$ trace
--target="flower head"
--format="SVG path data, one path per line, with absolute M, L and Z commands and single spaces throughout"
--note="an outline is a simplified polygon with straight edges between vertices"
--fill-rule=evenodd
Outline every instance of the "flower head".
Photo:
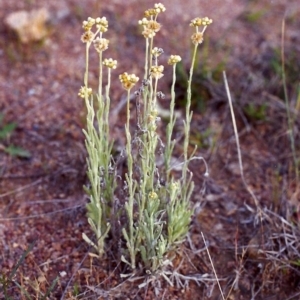
M 108 58 L 110 59 L 104 59 L 103 64 L 105 66 L 112 69 L 116 69 L 117 65 L 117 61 L 112 59 L 113 58 Z
M 173 65 L 181 61 L 181 57 L 178 55 L 171 55 L 168 61 L 169 66 L 170 65 Z
M 124 89 L 129 90 L 138 82 L 139 78 L 134 74 L 129 74 L 126 72 L 120 75 L 119 76 L 120 81 L 122 84 Z
M 155 36 L 155 32 L 152 30 L 148 28 L 145 28 L 142 33 L 143 35 L 146 39 L 151 38 L 153 38 Z
M 191 21 L 190 26 L 197 27 L 202 26 L 200 25 L 206 26 L 210 25 L 212 23 L 212 19 L 207 18 L 209 17 L 199 18 L 199 17 L 192 20 Z
M 138 24 L 141 25 L 146 26 L 148 24 L 149 20 L 147 18 L 143 18 L 143 19 L 138 21 Z
M 167 9 L 165 7 L 162 3 L 158 3 L 154 5 L 154 7 L 157 13 L 163 12 Z
M 107 17 L 101 17 L 103 18 L 98 17 L 95 21 L 97 29 L 101 30 L 99 31 L 102 32 L 106 32 L 108 28 L 108 22 L 106 18 Z
M 163 77 L 164 66 L 160 65 L 161 66 L 152 66 L 150 69 L 150 75 L 155 78 L 157 79 L 161 79 L 159 78 Z
M 85 98 L 86 96 L 90 96 L 92 94 L 92 90 L 91 88 L 87 88 L 86 86 L 82 87 L 81 87 L 79 91 L 78 96 L 82 97 L 80 98 Z
M 203 41 L 203 33 L 199 32 L 195 32 L 197 33 L 194 33 L 191 37 L 193 44 L 198 45 L 196 44 L 201 44 Z
M 154 57 L 157 57 L 164 53 L 163 49 L 161 48 L 155 47 L 151 50 L 153 51 L 151 52 Z
M 95 19 L 90 17 L 85 21 L 83 21 L 83 26 L 82 26 L 85 31 L 90 31 L 92 27 L 95 23 Z
M 152 191 L 148 194 L 149 199 L 154 200 L 158 199 L 158 196 L 156 192 Z
M 145 38 L 153 38 L 158 31 L 160 30 L 161 26 L 159 23 L 153 20 L 149 20 L 146 18 L 142 18 L 144 19 L 138 21 L 139 25 L 141 25 L 145 28 L 144 29 L 142 33 Z
M 149 17 L 157 15 L 157 12 L 155 8 L 150 8 L 152 9 L 149 9 L 144 12 L 144 16 L 147 17 Z
M 98 37 L 93 41 L 94 45 L 94 46 L 97 52 L 99 52 L 99 53 L 106 50 L 107 48 L 108 50 L 109 40 L 108 40 L 104 38 L 100 38 Z
M 92 42 L 92 41 L 94 37 L 94 33 L 92 31 L 88 30 L 89 31 L 86 31 L 82 34 L 81 39 L 82 42 L 84 43 L 88 43 Z
M 147 28 L 153 30 L 154 32 L 158 32 L 160 30 L 161 26 L 158 22 L 151 20 L 150 20 L 146 26 Z

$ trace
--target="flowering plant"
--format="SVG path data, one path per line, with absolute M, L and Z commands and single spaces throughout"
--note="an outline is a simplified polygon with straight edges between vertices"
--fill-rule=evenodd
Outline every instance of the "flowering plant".
M 119 238 L 121 246 L 121 260 L 133 270 L 137 268 L 137 263 L 142 263 L 148 272 L 152 273 L 171 263 L 170 252 L 175 249 L 184 239 L 188 231 L 193 210 L 190 203 L 190 199 L 193 189 L 192 173 L 188 170 L 188 164 L 194 157 L 195 150 L 190 157 L 188 151 L 190 126 L 192 115 L 190 110 L 191 100 L 191 84 L 197 47 L 203 40 L 204 31 L 213 20 L 206 18 L 197 18 L 191 21 L 191 26 L 195 27 L 196 31 L 191 38 L 194 45 L 194 51 L 187 93 L 188 97 L 184 123 L 184 137 L 182 170 L 181 179 L 176 179 L 172 174 L 171 158 L 175 144 L 172 136 L 176 119 L 174 111 L 175 101 L 176 64 L 181 61 L 181 57 L 177 55 L 171 55 L 167 63 L 173 67 L 173 81 L 171 89 L 170 114 L 166 130 L 166 137 L 161 139 L 158 133 L 157 125 L 160 121 L 157 105 L 158 99 L 164 98 L 164 94 L 158 89 L 159 81 L 164 75 L 164 66 L 159 63 L 160 56 L 163 55 L 163 49 L 154 46 L 154 38 L 162 26 L 157 20 L 159 15 L 166 10 L 163 4 L 159 3 L 152 8 L 145 11 L 144 16 L 139 22 L 146 43 L 145 56 L 144 77 L 138 89 L 133 93 L 136 103 L 136 120 L 131 117 L 130 102 L 132 91 L 140 80 L 135 74 L 124 73 L 118 76 L 122 86 L 127 92 L 126 122 L 125 127 L 126 145 L 119 156 L 126 158 L 127 171 L 125 175 L 119 174 L 118 167 L 118 158 L 114 158 L 112 154 L 113 145 L 110 139 L 109 122 L 111 73 L 117 66 L 117 61 L 111 58 L 103 60 L 103 53 L 109 48 L 109 40 L 103 38 L 103 34 L 108 30 L 108 22 L 105 17 L 93 19 L 89 18 L 83 22 L 84 32 L 81 39 L 86 45 L 86 69 L 84 79 L 84 84 L 81 88 L 78 95 L 84 99 L 87 110 L 87 127 L 84 131 L 88 156 L 87 160 L 88 168 L 87 172 L 90 184 L 89 188 L 85 188 L 91 200 L 87 205 L 88 221 L 95 234 L 95 238 L 90 238 L 83 232 L 83 239 L 94 247 L 100 256 L 105 254 L 105 246 L 109 235 Z M 98 53 L 99 61 L 99 82 L 98 91 L 95 97 L 88 81 L 89 57 L 89 51 L 92 44 Z M 103 71 L 102 66 L 107 67 L 108 81 L 104 96 L 102 91 Z M 157 156 L 163 157 L 164 165 L 160 166 L 157 162 Z M 94 96 L 98 105 L 97 111 L 93 108 Z M 124 185 L 117 185 L 117 180 L 121 177 Z M 135 122 L 135 131 L 131 124 Z

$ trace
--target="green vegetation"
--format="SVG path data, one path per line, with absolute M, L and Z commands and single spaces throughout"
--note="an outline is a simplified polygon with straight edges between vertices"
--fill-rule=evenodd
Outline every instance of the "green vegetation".
M 84 131 L 88 156 L 88 177 L 91 185 L 85 189 L 91 200 L 87 205 L 88 221 L 96 237 L 89 237 L 83 232 L 83 239 L 94 247 L 100 258 L 105 255 L 109 235 L 114 240 L 121 237 L 121 260 L 134 272 L 141 263 L 146 274 L 154 274 L 172 264 L 171 253 L 176 250 L 186 237 L 193 212 L 190 201 L 194 185 L 188 163 L 194 159 L 203 159 L 194 156 L 196 149 L 190 154 L 189 148 L 191 118 L 192 80 L 198 45 L 202 43 L 205 30 L 212 21 L 207 17 L 193 19 L 190 24 L 194 29 L 191 39 L 193 43 L 193 56 L 190 70 L 187 76 L 184 128 L 182 171 L 180 177 L 174 175 L 171 159 L 174 148 L 173 131 L 176 119 L 174 112 L 175 100 L 176 68 L 181 59 L 178 55 L 170 55 L 168 63 L 173 69 L 173 78 L 171 90 L 170 115 L 166 130 L 166 136 L 161 138 L 158 133 L 157 126 L 160 120 L 157 107 L 157 100 L 165 97 L 159 89 L 159 82 L 163 76 L 164 68 L 159 62 L 163 49 L 155 47 L 154 38 L 161 27 L 156 18 L 165 11 L 165 7 L 160 3 L 145 12 L 144 17 L 139 22 L 143 29 L 142 33 L 146 43 L 145 52 L 144 77 L 139 88 L 132 93 L 133 89 L 140 80 L 135 74 L 122 73 L 119 77 L 121 84 L 127 92 L 127 100 L 125 129 L 126 145 L 118 158 L 112 156 L 113 143 L 110 137 L 109 119 L 110 101 L 111 71 L 117 67 L 117 61 L 111 58 L 103 58 L 104 51 L 108 49 L 109 41 L 102 36 L 108 29 L 108 23 L 105 17 L 93 19 L 89 18 L 83 22 L 84 33 L 81 38 L 86 45 L 86 68 L 83 87 L 79 90 L 79 96 L 84 98 L 87 110 L 87 127 Z M 95 98 L 88 81 L 89 65 L 89 52 L 92 44 L 99 56 L 99 83 Z M 126 160 L 126 174 L 119 173 L 119 160 Z M 136 118 L 132 120 L 131 111 L 131 99 L 135 99 Z M 103 93 L 103 65 L 107 70 L 107 85 Z M 162 166 L 157 163 L 159 157 L 163 157 L 164 162 Z M 93 105 L 96 100 L 97 106 Z
M 24 158 L 28 158 L 31 156 L 30 152 L 20 147 L 18 147 L 10 143 L 10 138 L 17 126 L 17 124 L 13 122 L 12 123 L 4 124 L 4 117 L 1 113 L 0 116 L 0 151 L 3 151 L 12 156 L 20 157 Z

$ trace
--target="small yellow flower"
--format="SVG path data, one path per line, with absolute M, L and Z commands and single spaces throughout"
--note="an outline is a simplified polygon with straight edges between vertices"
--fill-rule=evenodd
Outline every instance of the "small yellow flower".
M 83 26 L 82 26 L 85 31 L 90 31 L 92 27 L 95 23 L 95 19 L 90 17 L 85 21 L 83 21 Z
M 81 41 L 84 43 L 88 43 L 92 42 L 92 41 L 94 37 L 94 33 L 89 30 L 85 32 L 84 33 L 81 37 Z
M 151 50 L 153 51 L 151 52 L 153 56 L 157 57 L 164 53 L 163 49 L 161 48 L 155 47 Z
M 86 96 L 90 96 L 92 93 L 92 89 L 90 88 L 88 88 L 84 86 L 85 87 L 81 87 L 79 91 L 78 96 L 82 97 L 80 98 L 85 98 Z
M 213 20 L 208 18 L 209 17 L 204 17 L 202 20 L 202 24 L 203 26 L 207 26 L 211 24 L 212 24 Z
M 94 45 L 94 46 L 97 52 L 99 52 L 99 53 L 106 50 L 107 48 L 108 50 L 109 40 L 108 40 L 104 38 L 100 38 L 98 37 L 93 41 Z
M 152 191 L 148 194 L 149 199 L 154 200 L 158 199 L 158 196 L 156 192 Z
M 149 9 L 144 12 L 144 16 L 147 17 L 149 17 L 157 15 L 157 13 L 156 9 L 152 8 L 153 9 Z
M 141 25 L 146 26 L 148 24 L 149 20 L 145 18 L 143 18 L 143 19 L 138 21 L 138 24 Z
M 170 65 L 173 65 L 181 61 L 181 57 L 178 55 L 171 55 L 168 61 L 169 66 Z
M 117 61 L 112 59 L 113 58 L 108 58 L 110 59 L 104 59 L 103 64 L 104 65 L 109 68 L 114 69 L 116 69 L 117 65 Z
M 161 66 L 152 66 L 150 69 L 150 73 L 151 77 L 153 77 L 157 79 L 161 79 L 159 78 L 163 77 L 164 66 L 160 65 Z
M 206 26 L 210 25 L 212 23 L 212 19 L 207 18 L 209 17 L 199 18 L 199 17 L 192 20 L 191 21 L 190 26 L 197 27 L 202 26 L 200 25 Z
M 203 41 L 203 33 L 199 32 L 195 32 L 197 33 L 194 33 L 191 37 L 193 44 L 198 45 L 196 44 L 201 44 Z
M 138 82 L 139 78 L 134 74 L 129 74 L 126 72 L 120 75 L 119 76 L 120 81 L 122 84 L 124 89 L 129 90 Z
M 95 21 L 97 29 L 99 29 L 101 33 L 102 32 L 106 32 L 108 29 L 108 22 L 106 18 L 107 17 L 101 17 L 103 18 L 98 17 Z
M 154 5 L 154 7 L 157 13 L 163 12 L 167 9 L 165 7 L 162 3 L 158 3 Z
M 160 30 L 161 26 L 158 22 L 151 20 L 150 20 L 146 26 L 147 26 L 147 28 L 155 32 L 158 32 Z

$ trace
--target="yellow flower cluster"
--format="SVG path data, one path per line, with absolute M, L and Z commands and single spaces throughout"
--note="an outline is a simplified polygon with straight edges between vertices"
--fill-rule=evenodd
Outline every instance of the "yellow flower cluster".
M 170 65 L 173 65 L 181 61 L 181 57 L 178 55 L 171 55 L 168 61 L 169 66 Z
M 79 91 L 78 96 L 82 97 L 80 98 L 85 98 L 86 96 L 90 96 L 92 93 L 92 89 L 90 88 L 88 88 L 84 86 L 85 87 L 81 87 Z
M 203 41 L 203 33 L 201 32 L 198 32 L 194 33 L 191 37 L 191 41 L 192 39 L 193 44 L 198 45 L 196 44 L 201 44 Z
M 151 52 L 153 56 L 157 57 L 164 53 L 163 49 L 161 48 L 155 47 L 151 50 L 153 51 Z
M 129 90 L 138 82 L 139 78 L 134 74 L 129 74 L 126 72 L 120 75 L 119 76 L 120 81 L 122 84 L 124 89 Z
M 153 20 L 147 20 L 147 23 L 144 19 L 140 21 L 143 25 L 144 27 L 144 29 L 142 33 L 143 34 L 145 38 L 150 38 L 154 37 L 156 33 L 160 30 L 161 26 L 159 23 Z M 144 25 L 145 24 L 147 25 Z
M 94 18 L 88 17 L 89 18 L 85 21 L 83 21 L 83 26 L 82 26 L 85 32 L 86 31 L 90 31 L 93 26 L 95 23 L 96 22 Z
M 106 32 L 108 28 L 108 22 L 105 16 L 101 18 L 99 17 L 95 19 L 90 17 L 85 21 L 83 21 L 83 26 L 84 31 L 90 31 L 95 23 L 97 28 L 98 29 L 102 32 Z
M 96 24 L 97 32 L 103 33 L 107 31 L 108 29 L 108 22 L 105 16 L 101 18 L 99 17 L 95 19 L 90 17 L 87 20 L 83 21 L 83 26 L 82 26 L 85 32 L 84 33 L 81 37 L 81 41 L 84 43 L 91 43 L 95 37 L 95 35 L 92 31 L 92 27 Z M 101 33 L 100 36 L 101 38 Z
M 150 69 L 150 73 L 151 77 L 158 79 L 161 79 L 159 78 L 163 77 L 164 66 L 162 65 L 158 66 L 152 66 Z
M 95 19 L 95 21 L 97 29 L 99 29 L 100 32 L 106 32 L 108 29 L 108 22 L 106 18 L 107 17 L 103 17 L 101 18 L 99 17 Z
M 92 41 L 94 37 L 94 35 L 92 31 L 86 31 L 81 37 L 81 41 L 84 43 L 88 43 L 92 42 Z
M 156 192 L 152 191 L 151 191 L 148 196 L 150 198 L 148 199 L 154 200 L 158 199 L 158 196 Z
M 161 26 L 156 20 L 157 17 L 159 13 L 164 12 L 166 9 L 164 5 L 160 3 L 154 4 L 154 8 L 149 9 L 144 12 L 144 18 L 138 22 L 138 23 L 144 27 L 144 29 L 142 33 L 145 38 L 153 38 L 158 31 L 160 30 Z
M 210 25 L 213 21 L 207 17 L 201 18 L 197 17 L 199 18 L 196 18 L 192 20 L 191 21 L 190 26 L 197 27 L 202 26 L 206 26 Z
M 150 8 L 152 9 L 149 9 L 144 12 L 144 16 L 147 17 L 149 17 L 157 15 L 157 13 L 155 9 L 154 8 Z
M 165 6 L 161 3 L 156 3 L 158 4 L 154 4 L 154 9 L 156 10 L 157 14 L 161 12 L 164 12 L 166 10 Z
M 145 17 L 157 16 L 160 13 L 165 11 L 166 10 L 165 6 L 161 3 L 156 3 L 155 5 L 154 3 L 154 8 L 151 8 L 145 11 L 144 14 Z
M 110 41 L 104 38 L 100 38 L 98 37 L 93 41 L 94 45 L 94 46 L 97 52 L 99 53 L 106 50 L 107 49 L 108 49 L 109 42 Z
M 116 69 L 117 65 L 117 61 L 112 59 L 113 58 L 108 58 L 110 59 L 104 59 L 103 64 L 105 66 L 112 69 Z
M 195 27 L 196 27 L 196 33 L 194 33 L 191 37 L 193 44 L 197 45 L 202 43 L 203 41 L 203 37 L 204 31 L 205 31 L 207 26 L 211 24 L 213 21 L 207 17 L 201 18 L 200 19 L 199 17 L 192 20 L 191 21 L 190 26 Z M 198 27 L 201 27 L 199 26 L 204 26 L 204 27 L 201 32 L 198 31 Z

